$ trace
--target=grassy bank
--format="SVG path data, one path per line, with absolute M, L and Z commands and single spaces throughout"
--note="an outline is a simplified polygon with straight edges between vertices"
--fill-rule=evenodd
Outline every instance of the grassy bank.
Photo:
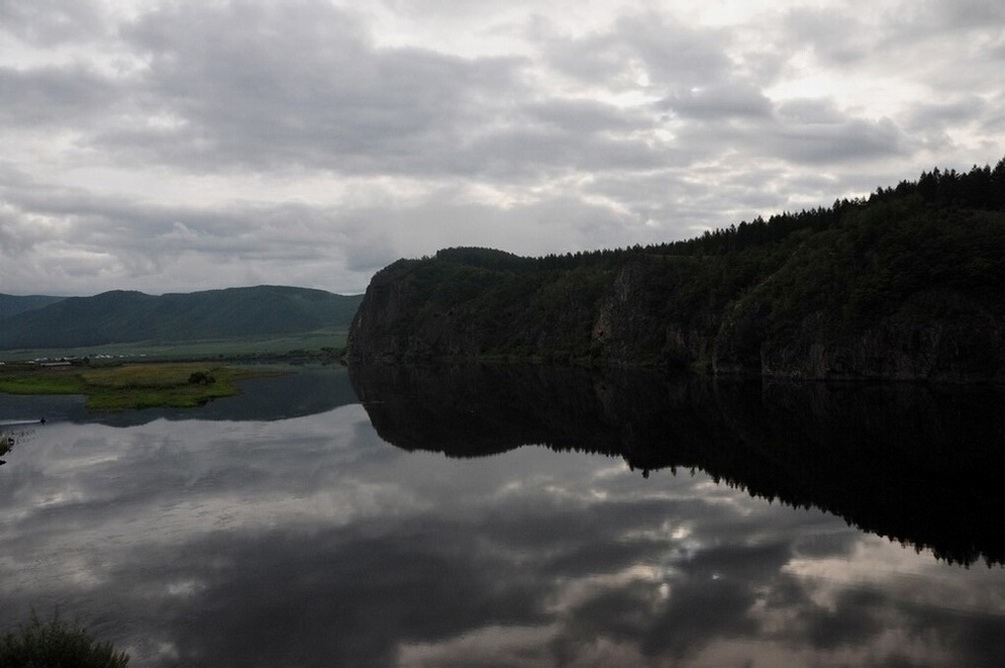
M 25 365 L 0 367 L 0 392 L 25 395 L 58 394 L 86 395 L 88 409 L 109 411 L 155 407 L 194 407 L 215 399 L 235 395 L 241 392 L 234 382 L 242 379 L 267 375 L 267 372 L 229 367 L 197 362 L 182 363 L 157 363 L 127 364 L 94 368 L 82 367 L 55 367 L 35 368 Z

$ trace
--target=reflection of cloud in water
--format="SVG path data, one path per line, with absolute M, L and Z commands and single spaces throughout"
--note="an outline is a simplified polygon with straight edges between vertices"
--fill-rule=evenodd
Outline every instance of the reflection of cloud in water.
M 131 652 L 137 665 L 356 666 L 391 665 L 469 665 L 481 658 L 494 665 L 713 665 L 872 664 L 898 661 L 980 665 L 1003 655 L 1005 582 L 1000 569 L 958 569 L 883 539 L 862 534 L 820 511 L 786 508 L 710 482 L 706 475 L 658 473 L 646 481 L 611 457 L 526 448 L 492 458 L 454 461 L 436 453 L 406 453 L 379 441 L 359 404 L 285 422 L 155 422 L 125 430 L 96 425 L 51 425 L 1 473 L 0 523 L 5 549 L 0 561 L 0 622 L 7 623 L 55 602 Z M 42 506 L 39 501 L 61 495 L 61 502 Z

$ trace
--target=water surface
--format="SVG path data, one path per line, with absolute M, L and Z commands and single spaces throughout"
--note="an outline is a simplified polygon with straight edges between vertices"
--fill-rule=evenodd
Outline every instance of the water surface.
M 431 666 L 1002 665 L 1005 655 L 1005 577 L 1001 532 L 1003 443 L 1000 393 L 990 388 L 764 385 L 508 367 L 465 367 L 450 369 L 307 370 L 278 384 L 251 383 L 245 396 L 192 411 L 91 416 L 73 399 L 0 397 L 0 422 L 48 414 L 47 424 L 16 427 L 16 444 L 0 468 L 0 623 L 7 625 L 56 606 L 131 654 L 135 666 Z

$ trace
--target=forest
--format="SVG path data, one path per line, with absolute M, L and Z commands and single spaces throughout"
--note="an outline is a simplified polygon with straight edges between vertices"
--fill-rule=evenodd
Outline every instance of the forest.
M 965 381 L 1002 379 L 1005 367 L 1005 161 L 994 166 L 974 167 L 968 172 L 935 169 L 862 198 L 836 200 L 832 206 L 745 221 L 689 239 L 655 245 L 526 258 L 491 249 L 451 248 L 425 258 L 399 260 L 374 276 L 349 334 L 349 359 L 357 361 L 393 361 L 441 358 L 521 359 L 604 366 L 638 366 L 815 378 L 868 378 Z

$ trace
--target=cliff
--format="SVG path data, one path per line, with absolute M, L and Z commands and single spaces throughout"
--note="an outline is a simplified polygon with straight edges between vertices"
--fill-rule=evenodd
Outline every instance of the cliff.
M 934 172 L 863 199 L 837 201 L 833 207 L 753 221 L 673 244 L 530 259 L 486 249 L 447 249 L 430 258 L 397 261 L 374 276 L 350 330 L 348 356 L 351 363 L 447 358 L 535 359 L 603 366 L 647 366 L 784 377 L 972 381 L 1005 379 L 1005 159 L 994 169 L 976 168 L 968 174 Z

